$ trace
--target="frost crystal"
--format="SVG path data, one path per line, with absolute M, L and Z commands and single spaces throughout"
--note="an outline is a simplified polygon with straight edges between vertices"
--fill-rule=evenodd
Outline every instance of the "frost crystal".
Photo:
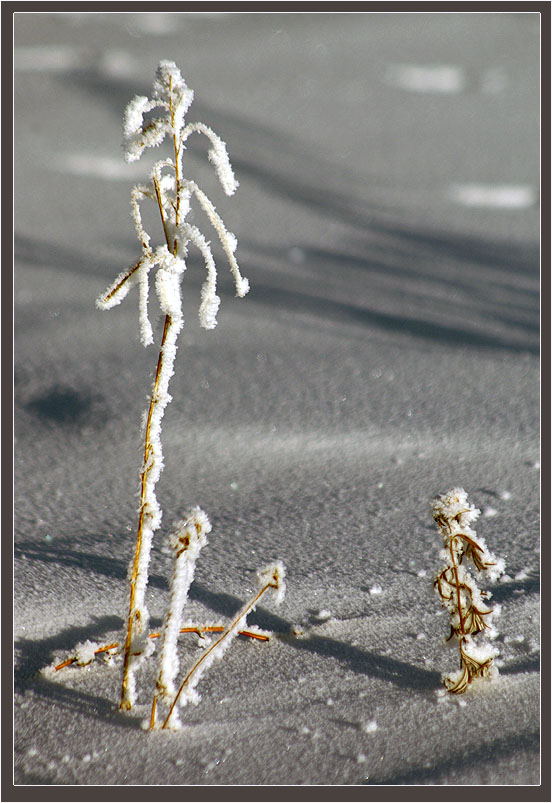
M 95 652 L 99 647 L 98 643 L 88 640 L 78 644 L 75 649 L 75 653 L 76 663 L 81 666 L 87 665 L 93 661 L 95 656 Z
M 260 588 L 267 586 L 275 590 L 275 595 L 274 600 L 277 605 L 281 604 L 285 594 L 286 586 L 284 581 L 285 575 L 285 567 L 281 561 L 276 561 L 262 569 L 257 573 L 258 583 Z
M 468 503 L 468 499 L 467 494 L 463 488 L 457 487 L 433 500 L 433 517 L 439 523 L 440 521 L 449 522 L 454 526 L 462 527 L 467 526 L 478 518 L 481 511 Z

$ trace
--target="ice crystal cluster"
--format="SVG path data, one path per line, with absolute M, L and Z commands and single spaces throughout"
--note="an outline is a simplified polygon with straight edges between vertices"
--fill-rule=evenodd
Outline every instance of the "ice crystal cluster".
M 486 602 L 491 596 L 490 591 L 480 591 L 473 576 L 465 565 L 463 560 L 470 560 L 476 571 L 492 582 L 496 581 L 504 571 L 504 560 L 495 558 L 489 551 L 483 539 L 479 537 L 471 526 L 480 515 L 480 511 L 468 502 L 467 494 L 463 488 L 456 487 L 432 501 L 433 517 L 445 542 L 441 554 L 445 567 L 435 579 L 434 584 L 444 606 L 450 614 L 450 639 L 455 638 L 458 644 L 460 659 L 460 670 L 443 678 L 445 686 L 449 692 L 456 694 L 465 692 L 472 680 L 478 677 L 493 677 L 497 672 L 492 660 L 498 655 L 498 650 L 491 642 L 498 635 L 493 623 L 500 611 L 499 606 L 489 607 Z
M 190 243 L 196 246 L 204 258 L 208 277 L 202 288 L 199 315 L 201 325 L 208 329 L 214 328 L 220 300 L 216 293 L 216 269 L 210 245 L 199 229 L 186 221 L 192 199 L 196 198 L 219 237 L 234 276 L 237 296 L 244 297 L 249 289 L 249 283 L 240 273 L 234 254 L 237 246 L 237 238 L 226 229 L 214 206 L 194 181 L 183 178 L 182 165 L 185 144 L 190 135 L 197 132 L 206 135 L 210 142 L 209 158 L 215 168 L 224 192 L 232 196 L 239 185 L 234 176 L 224 142 L 207 126 L 201 123 L 185 124 L 185 116 L 193 100 L 193 91 L 187 87 L 176 65 L 169 61 L 162 61 L 158 68 L 151 99 L 137 95 L 126 108 L 124 122 L 124 154 L 127 162 L 137 161 L 146 147 L 158 147 L 167 136 L 172 140 L 175 158 L 161 159 L 152 167 L 149 184 L 134 186 L 131 196 L 132 213 L 137 234 L 142 246 L 142 256 L 130 269 L 121 273 L 96 302 L 101 309 L 108 309 L 120 303 L 134 285 L 139 285 L 141 339 L 145 346 L 153 342 L 153 334 L 148 315 L 149 272 L 157 266 L 155 288 L 162 311 L 173 316 L 176 324 L 180 317 L 180 282 L 186 267 L 184 260 Z M 151 238 L 143 226 L 139 202 L 149 198 L 159 206 L 166 242 L 154 249 L 151 245 Z M 145 112 L 161 111 L 159 116 L 144 119 Z

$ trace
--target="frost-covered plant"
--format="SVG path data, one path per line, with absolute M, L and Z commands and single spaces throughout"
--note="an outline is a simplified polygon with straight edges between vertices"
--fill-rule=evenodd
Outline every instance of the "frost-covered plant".
M 492 662 L 499 650 L 489 642 L 498 635 L 492 621 L 500 614 L 500 606 L 489 607 L 485 601 L 493 595 L 488 591 L 479 591 L 475 580 L 463 563 L 464 559 L 470 559 L 478 573 L 485 574 L 489 581 L 495 582 L 504 571 L 504 561 L 496 558 L 489 552 L 484 541 L 470 526 L 480 516 L 480 510 L 469 504 L 466 492 L 461 488 L 455 488 L 433 500 L 432 505 L 433 517 L 443 537 L 444 549 L 440 552 L 446 566 L 435 578 L 434 585 L 443 605 L 450 612 L 450 634 L 447 640 L 455 638 L 459 646 L 460 668 L 455 674 L 442 677 L 444 684 L 449 693 L 458 694 L 465 692 L 472 680 L 479 677 L 492 677 L 498 673 Z
M 178 705 L 183 707 L 189 702 L 196 704 L 201 700 L 200 695 L 196 692 L 196 687 L 205 671 L 210 667 L 215 660 L 221 658 L 239 632 L 245 630 L 247 615 L 253 611 L 263 595 L 271 588 L 276 592 L 275 601 L 279 605 L 285 595 L 285 568 L 280 560 L 260 570 L 257 574 L 258 591 L 254 597 L 241 608 L 219 638 L 207 649 L 186 676 L 172 701 L 167 715 L 161 728 L 177 730 L 180 726 L 178 715 Z M 155 727 L 155 704 L 152 708 L 150 723 L 151 730 Z
M 169 544 L 175 553 L 170 595 L 169 608 L 166 615 L 160 661 L 160 669 L 152 706 L 152 720 L 154 720 L 158 696 L 169 703 L 177 692 L 174 683 L 179 667 L 177 643 L 180 630 L 182 612 L 195 571 L 195 565 L 201 549 L 207 542 L 207 535 L 211 530 L 211 525 L 206 514 L 197 506 L 185 519 L 176 523 L 169 537 Z
M 206 536 L 212 528 L 206 514 L 196 506 L 185 519 L 176 523 L 169 537 L 169 542 L 175 553 L 169 605 L 163 633 L 148 633 L 147 640 L 163 637 L 160 660 L 160 670 L 154 694 L 149 722 L 143 724 L 151 730 L 155 729 L 158 703 L 166 704 L 168 711 L 161 728 L 176 730 L 180 728 L 177 704 L 184 706 L 189 702 L 197 704 L 201 699 L 195 688 L 204 673 L 216 659 L 221 659 L 234 638 L 239 635 L 262 641 L 268 641 L 272 634 L 254 625 L 247 628 L 247 617 L 256 607 L 263 595 L 270 589 L 274 589 L 276 605 L 281 602 L 285 593 L 285 568 L 279 560 L 257 572 L 258 590 L 254 597 L 243 606 L 228 625 L 190 625 L 180 627 L 181 615 L 195 571 L 195 564 L 201 549 L 207 542 Z M 206 650 L 185 677 L 177 691 L 175 683 L 179 668 L 177 648 L 178 634 L 193 632 L 197 634 Z M 118 642 L 102 646 L 88 640 L 78 644 L 68 658 L 53 668 L 56 672 L 70 665 L 87 666 L 100 654 L 105 655 L 108 661 L 120 654 Z M 212 645 L 205 638 L 206 633 L 222 633 Z M 146 654 L 153 652 L 151 647 Z
M 166 406 L 171 399 L 168 389 L 177 349 L 177 337 L 184 323 L 181 301 L 181 282 L 186 266 L 185 260 L 190 243 L 198 248 L 205 261 L 208 276 L 202 288 L 199 315 L 201 327 L 214 329 L 220 300 L 216 293 L 216 269 L 209 243 L 198 229 L 186 220 L 192 199 L 196 199 L 218 235 L 234 276 L 237 296 L 244 297 L 250 285 L 241 275 L 234 254 L 237 244 L 235 236 L 227 230 L 211 202 L 194 181 L 184 178 L 182 164 L 186 140 L 195 132 L 204 134 L 210 141 L 209 159 L 213 164 L 225 193 L 232 196 L 238 186 L 229 161 L 225 144 L 211 129 L 201 123 L 185 124 L 185 116 L 193 100 L 193 91 L 188 88 L 175 64 L 170 61 L 162 61 L 157 70 L 151 98 L 136 96 L 127 106 L 124 119 L 124 149 L 126 162 L 132 162 L 140 158 L 145 148 L 159 146 L 167 136 L 173 149 L 173 157 L 157 161 L 151 170 L 149 183 L 136 185 L 131 192 L 132 215 L 142 250 L 141 256 L 128 270 L 120 274 L 97 300 L 97 307 L 107 310 L 121 302 L 133 286 L 138 285 L 141 341 L 145 347 L 153 342 L 153 332 L 148 315 L 149 273 L 156 268 L 155 288 L 160 307 L 165 316 L 157 367 L 145 420 L 145 439 L 141 481 L 139 514 L 134 557 L 129 568 L 130 594 L 120 708 L 130 710 L 135 700 L 135 670 L 153 648 L 148 636 L 149 615 L 145 602 L 149 561 L 153 535 L 160 525 L 162 514 L 154 490 L 163 467 L 161 425 Z M 165 242 L 153 248 L 150 236 L 143 227 L 140 204 L 145 199 L 153 201 L 159 210 Z

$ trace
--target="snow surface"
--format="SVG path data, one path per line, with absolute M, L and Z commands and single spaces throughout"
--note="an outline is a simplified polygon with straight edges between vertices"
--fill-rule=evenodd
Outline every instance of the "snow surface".
M 81 785 L 438 785 L 445 784 L 530 785 L 539 784 L 539 443 L 538 14 L 385 14 L 62 14 L 16 13 L 15 92 L 15 473 L 15 784 Z M 231 200 L 223 195 L 202 137 L 190 137 L 185 164 L 238 239 L 237 259 L 252 284 L 248 297 L 238 300 L 215 232 L 197 203 L 191 220 L 213 244 L 222 302 L 215 331 L 203 331 L 196 316 L 205 275 L 202 256 L 190 246 L 179 348 L 163 428 L 164 470 L 157 489 L 164 525 L 154 540 L 147 600 L 154 628 L 162 628 L 172 567 L 165 534 L 189 506 L 200 505 L 214 525 L 183 612 L 185 620 L 228 622 L 254 591 L 257 569 L 279 558 L 286 566 L 287 595 L 278 610 L 263 601 L 249 621 L 276 634 L 268 643 L 239 638 L 200 681 L 201 704 L 183 709 L 179 733 L 143 732 L 158 670 L 159 646 L 137 675 L 138 707 L 131 715 L 118 713 L 121 665 L 98 657 L 87 666 L 41 671 L 90 641 L 105 645 L 122 638 L 127 605 L 127 568 L 133 554 L 141 451 L 140 424 L 157 358 L 156 347 L 140 345 L 137 288 L 116 309 L 100 313 L 93 301 L 140 253 L 130 214 L 130 187 L 148 177 L 148 159 L 125 166 L 120 145 L 124 106 L 137 94 L 147 95 L 159 60 L 174 59 L 196 96 L 188 118 L 211 126 L 226 143 L 240 188 Z M 474 685 L 460 700 L 445 694 L 439 676 L 454 669 L 455 654 L 444 645 L 449 620 L 432 588 L 442 542 L 431 516 L 430 500 L 454 486 L 463 486 L 482 515 L 477 532 L 506 564 L 505 580 L 494 587 L 492 602 L 500 605 L 498 679 Z M 181 636 L 180 671 L 192 666 L 200 653 L 195 635 Z M 512 186 L 523 188 L 522 202 L 495 202 Z M 474 204 L 450 187 L 483 187 Z M 149 311 L 153 323 L 158 303 L 151 293 Z

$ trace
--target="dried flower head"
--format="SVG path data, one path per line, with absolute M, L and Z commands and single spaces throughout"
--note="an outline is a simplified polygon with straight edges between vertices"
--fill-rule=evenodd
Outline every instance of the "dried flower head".
M 491 596 L 490 591 L 480 591 L 473 577 L 463 563 L 464 559 L 470 559 L 478 572 L 486 574 L 490 581 L 497 579 L 504 570 L 504 561 L 496 559 L 487 549 L 485 543 L 470 526 L 480 516 L 480 511 L 468 502 L 467 493 L 461 488 L 455 488 L 433 500 L 432 511 L 444 541 L 444 549 L 440 552 L 446 566 L 434 579 L 434 586 L 450 616 L 450 639 L 455 638 L 459 644 L 460 670 L 453 675 L 444 677 L 444 683 L 448 691 L 456 694 L 464 692 L 475 677 L 491 677 L 497 672 L 491 661 L 499 652 L 489 641 L 498 635 L 492 623 L 500 611 L 499 606 L 490 607 L 485 603 Z

